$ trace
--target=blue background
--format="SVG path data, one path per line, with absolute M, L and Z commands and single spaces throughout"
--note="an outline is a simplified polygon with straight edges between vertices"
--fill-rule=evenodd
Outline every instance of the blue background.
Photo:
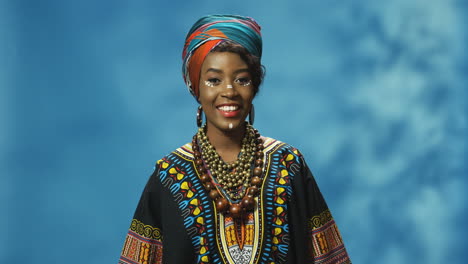
M 234 13 L 254 17 L 263 28 L 264 46 L 263 63 L 267 69 L 267 76 L 255 103 L 257 112 L 256 126 L 262 134 L 290 143 L 303 152 L 337 221 L 353 263 L 465 263 L 467 256 L 467 142 L 468 126 L 467 109 L 468 56 L 467 49 L 468 1 L 433 0 L 353 1 L 113 1 L 16 1 L 0 0 L 0 227 L 0 263 L 116 263 L 138 199 L 156 160 L 188 141 L 196 131 L 195 118 L 196 103 L 186 90 L 181 75 L 181 53 L 186 32 L 200 16 L 213 13 Z

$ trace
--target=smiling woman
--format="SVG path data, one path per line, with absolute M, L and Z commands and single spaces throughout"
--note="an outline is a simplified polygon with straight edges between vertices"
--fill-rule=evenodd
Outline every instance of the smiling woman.
M 338 229 L 313 177 L 299 150 L 283 142 L 262 136 L 253 127 L 253 100 L 262 81 L 264 72 L 260 62 L 262 46 L 259 26 L 252 18 L 230 15 L 214 15 L 201 18 L 188 33 L 183 54 L 184 63 L 183 70 L 185 80 L 191 92 L 200 104 L 197 121 L 199 128 L 192 141 L 159 160 L 144 190 L 127 235 L 119 263 L 239 263 L 351 263 L 348 256 Z M 206 124 L 202 124 L 202 111 L 206 116 Z M 249 122 L 244 121 L 249 115 Z
M 198 99 L 206 116 L 207 122 L 207 136 L 211 139 L 219 138 L 219 135 L 228 135 L 234 142 L 240 142 L 245 132 L 245 127 L 244 122 L 251 109 L 254 96 L 254 90 L 247 64 L 242 60 L 238 54 L 230 52 L 212 52 L 207 55 L 205 60 L 201 69 L 199 88 L 200 92 Z M 235 161 L 240 151 L 240 144 L 223 144 L 217 148 L 218 154 L 222 157 L 224 161 Z

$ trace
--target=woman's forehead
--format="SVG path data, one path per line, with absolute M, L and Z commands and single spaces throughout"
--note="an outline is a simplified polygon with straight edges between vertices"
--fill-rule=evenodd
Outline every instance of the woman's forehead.
M 238 72 L 243 71 L 248 71 L 248 65 L 238 54 L 230 52 L 210 52 L 207 56 L 202 66 L 202 74 L 208 71 L 217 72 L 234 71 Z

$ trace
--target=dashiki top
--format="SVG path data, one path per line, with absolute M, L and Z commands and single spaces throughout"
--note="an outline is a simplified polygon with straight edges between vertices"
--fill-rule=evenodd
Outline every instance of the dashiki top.
M 291 146 L 273 139 L 263 137 L 264 147 L 264 175 L 260 194 L 256 197 L 257 205 L 253 212 L 245 213 L 243 218 L 236 219 L 218 212 L 212 200 L 203 186 L 196 169 L 191 143 L 185 145 L 158 161 L 154 172 L 151 176 L 144 190 L 135 213 L 124 244 L 119 263 L 145 263 L 149 264 L 230 263 L 242 264 L 267 263 L 288 263 L 292 264 L 313 263 L 351 263 L 336 225 L 315 181 L 300 152 Z

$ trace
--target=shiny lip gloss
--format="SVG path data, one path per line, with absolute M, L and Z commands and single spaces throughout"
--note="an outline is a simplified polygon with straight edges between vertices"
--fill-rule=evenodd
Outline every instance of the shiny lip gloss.
M 240 113 L 241 112 L 240 109 L 239 105 L 235 104 L 221 104 L 223 105 L 219 105 L 216 107 L 219 112 L 225 117 L 229 118 L 238 116 Z

